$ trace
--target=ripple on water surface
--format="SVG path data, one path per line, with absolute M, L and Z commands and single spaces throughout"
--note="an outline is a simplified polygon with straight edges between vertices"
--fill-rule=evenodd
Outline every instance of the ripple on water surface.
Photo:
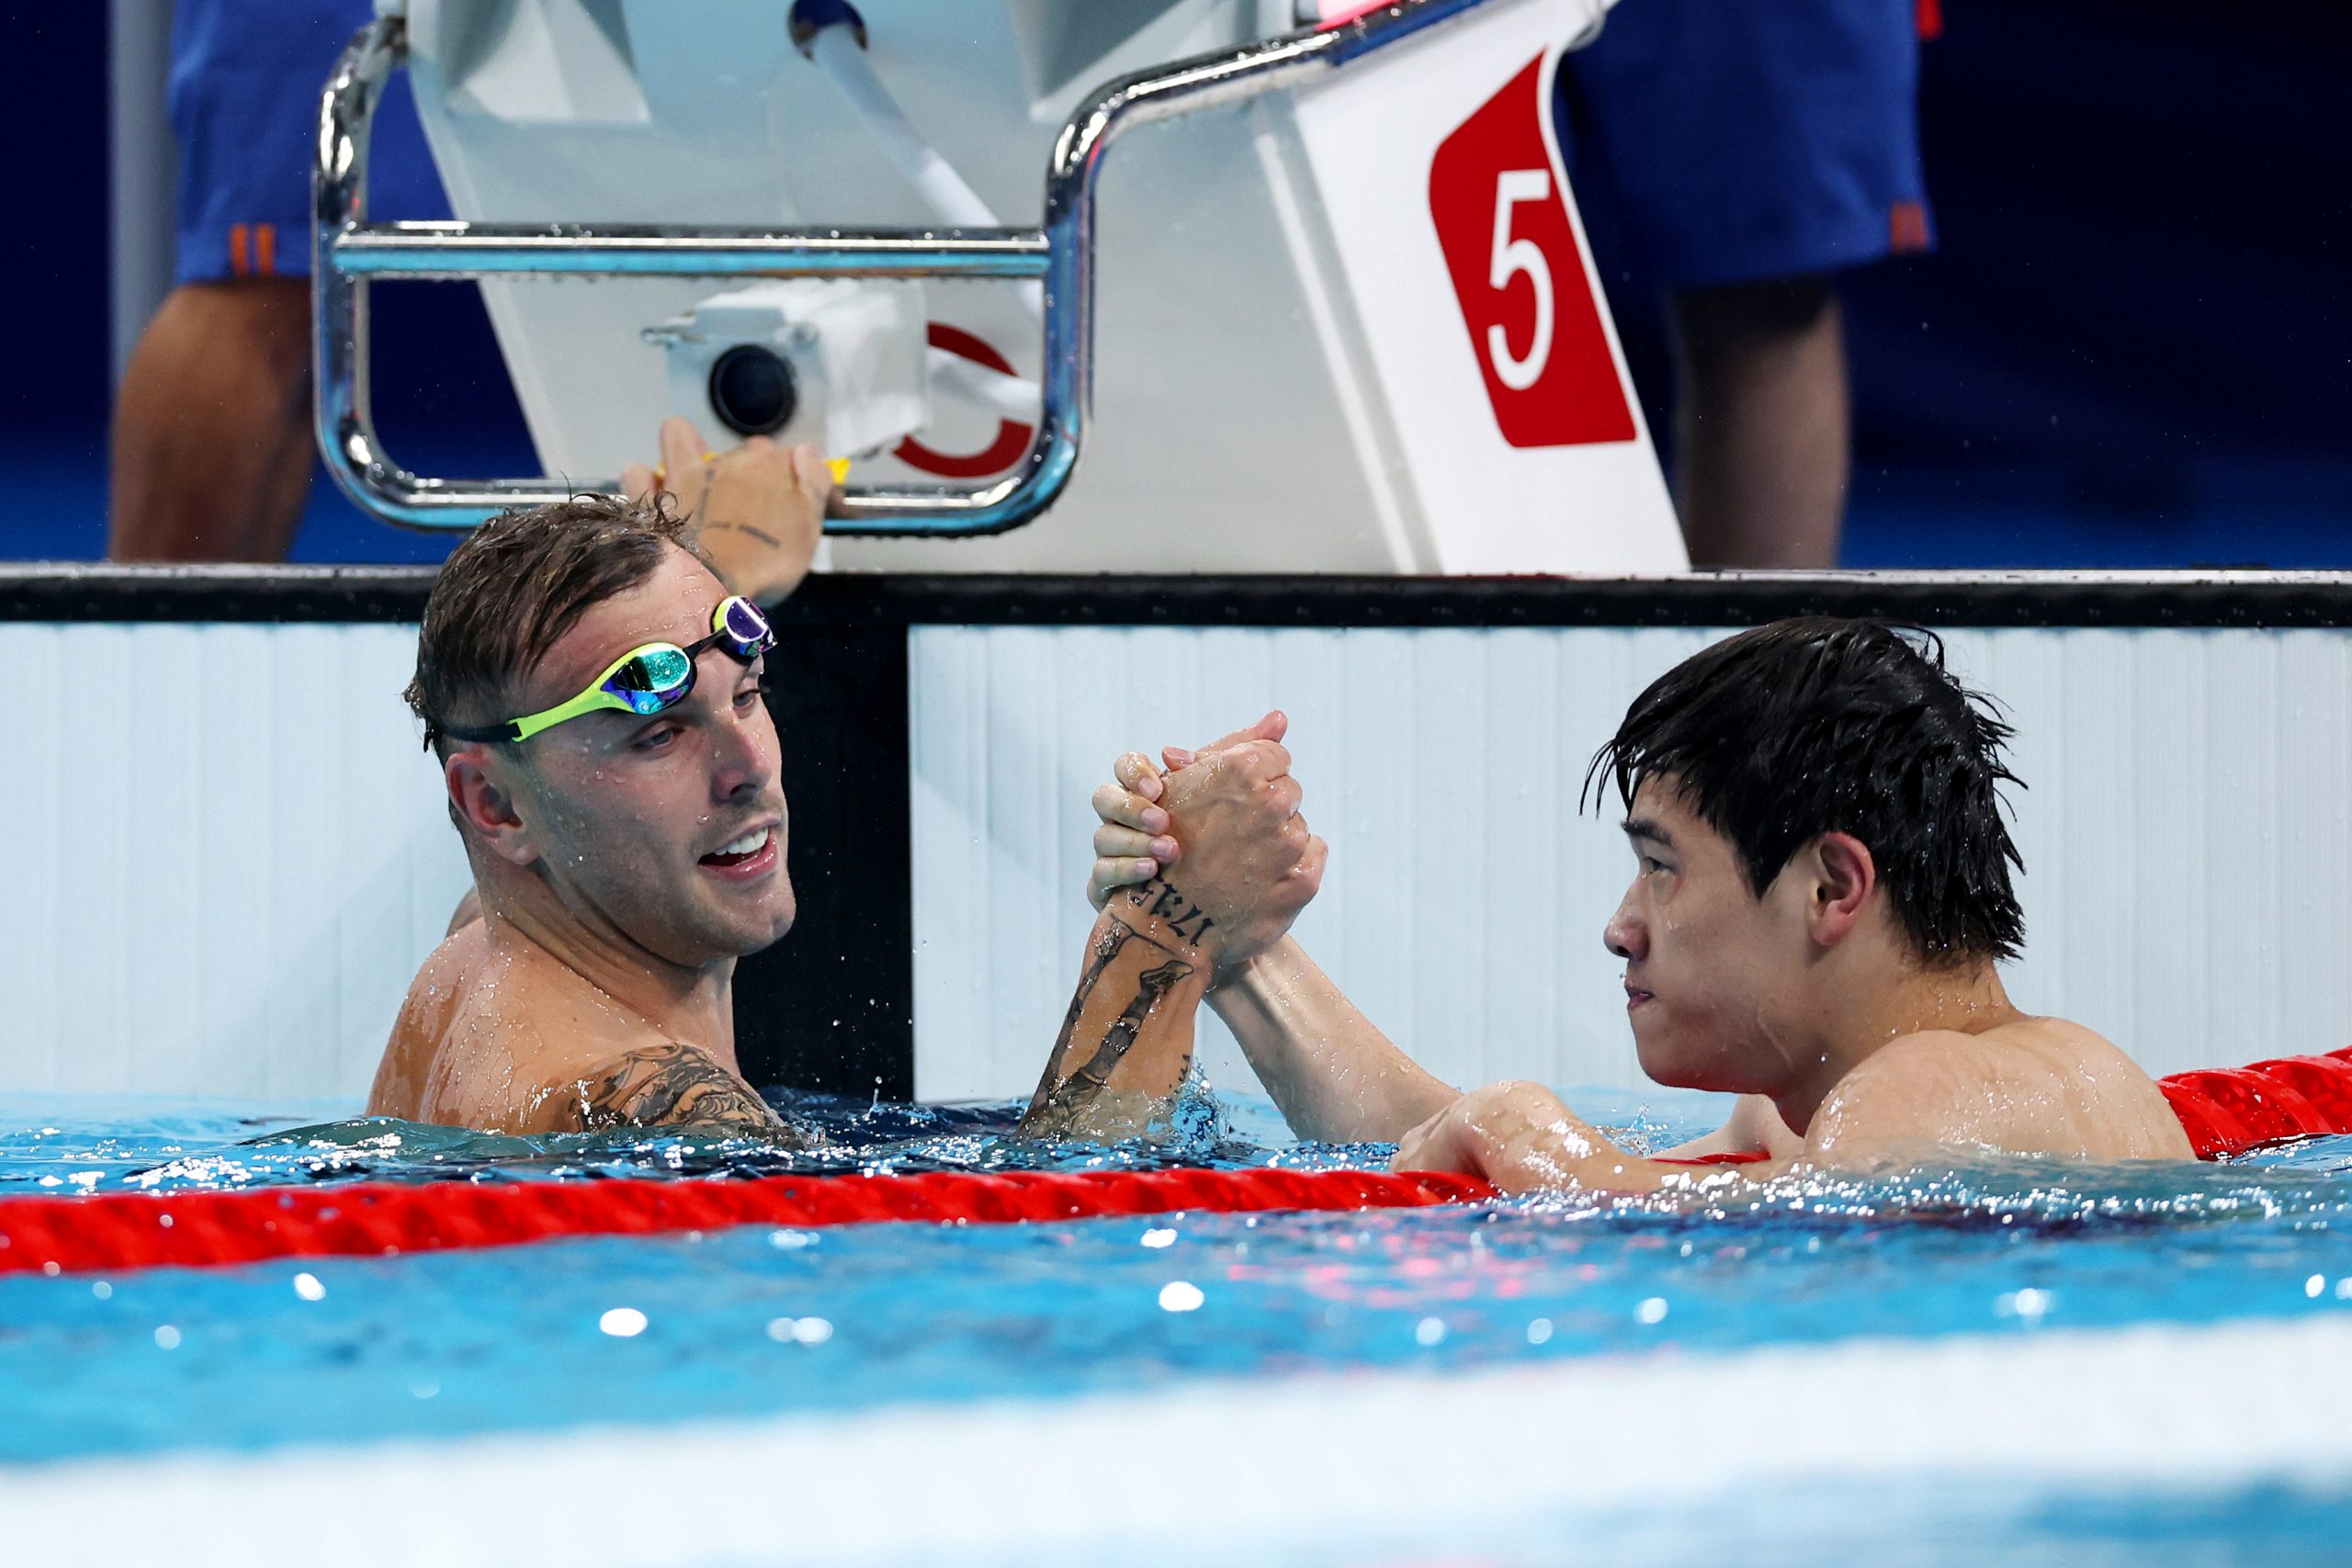
M 1600 1354 L 1679 1353 L 1880 1336 L 1990 1335 L 2352 1311 L 2352 1139 L 2335 1138 L 2234 1164 L 2097 1168 L 1986 1161 L 1754 1186 L 1726 1174 L 1638 1204 L 1554 1198 L 1442 1210 L 1263 1215 L 1183 1214 L 1017 1226 L 889 1224 L 577 1241 L 385 1259 L 311 1258 L 241 1268 L 0 1280 L 0 1459 L 62 1455 L 872 1407 L 901 1401 L 1152 1387 L 1193 1378 L 1385 1367 L 1448 1369 Z M 99 1116 L 0 1101 L 0 1191 L 161 1190 L 365 1179 L 492 1180 L 757 1175 L 811 1163 L 747 1142 L 656 1135 L 503 1140 L 374 1120 L 288 1127 L 284 1117 L 174 1108 Z M 804 1100 L 835 1142 L 815 1163 L 835 1169 L 1068 1168 L 1106 1164 L 1377 1165 L 1387 1150 L 1288 1145 L 1262 1100 L 1194 1106 L 1168 1140 L 1109 1149 L 1040 1148 L 1008 1138 L 1012 1107 L 902 1110 Z M 1617 1100 L 1609 1119 L 1648 1145 L 1688 1134 L 1698 1116 L 1690 1101 Z

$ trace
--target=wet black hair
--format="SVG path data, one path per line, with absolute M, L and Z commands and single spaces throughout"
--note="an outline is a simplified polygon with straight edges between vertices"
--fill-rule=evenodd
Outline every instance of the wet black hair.
M 1828 831 L 1848 832 L 1867 846 L 1905 930 L 1922 956 L 1936 963 L 2018 956 L 2024 920 L 2009 873 L 2024 866 L 2004 819 L 2000 784 L 2024 785 L 2007 766 L 2001 749 L 2013 733 L 1989 698 L 1962 685 L 1946 668 L 1942 642 L 1929 631 L 1873 622 L 1810 615 L 1774 622 L 1712 645 L 1661 676 L 1637 697 L 1587 773 L 1586 797 L 1611 779 L 1628 807 L 1643 780 L 1670 782 L 1691 809 L 1730 842 L 1754 895 L 1760 897 L 1798 850 Z

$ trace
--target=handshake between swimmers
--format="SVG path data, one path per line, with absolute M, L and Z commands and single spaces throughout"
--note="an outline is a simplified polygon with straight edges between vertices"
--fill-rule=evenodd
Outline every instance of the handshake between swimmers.
M 2117 1046 L 2076 1022 L 2023 1014 L 2006 995 L 1996 964 L 2018 953 L 2024 925 L 2009 875 L 2018 859 L 2001 813 L 2006 726 L 1946 669 L 1937 639 L 1869 622 L 1806 616 L 1765 626 L 1705 648 L 1643 691 L 1594 760 L 1585 793 L 1617 795 L 1634 872 L 1600 937 L 1623 964 L 1626 1007 L 1643 1070 L 1658 1083 L 1738 1096 L 1722 1129 L 1652 1158 L 1617 1147 L 1542 1085 L 1508 1081 L 1464 1093 L 1432 1077 L 1364 1017 L 1286 931 L 1318 886 L 1324 852 L 1298 818 L 1278 718 L 1202 751 L 1123 756 L 1094 804 L 1102 820 L 1090 892 L 1102 905 L 1089 983 L 1111 984 L 1123 954 L 1146 944 L 1148 964 L 1105 1003 L 1074 1008 L 1075 1032 L 1041 1087 L 1032 1119 L 1122 1087 L 1155 1092 L 1182 1072 L 1202 998 L 1224 1019 L 1293 1131 L 1304 1139 L 1396 1142 L 1396 1169 L 1469 1172 L 1513 1192 L 1553 1188 L 1640 1193 L 1695 1180 L 1688 1161 L 1736 1156 L 1742 1163 L 1713 1179 L 1765 1179 L 1794 1167 L 1856 1168 L 1951 1147 L 2078 1160 L 2191 1158 L 2190 1144 L 2155 1082 Z M 1138 1027 L 1096 1033 L 1093 1020 L 1157 988 Z M 1234 809 L 1236 793 L 1265 801 L 1257 812 Z
M 1744 1175 L 1871 1163 L 1940 1145 L 2086 1159 L 2189 1156 L 2186 1137 L 2154 1082 L 2118 1048 L 2079 1025 L 2019 1013 L 1994 969 L 2022 939 L 1998 800 L 2004 728 L 1944 670 L 1937 645 L 1871 623 L 1779 622 L 1706 649 L 1641 694 L 1595 764 L 1623 801 L 1636 874 L 1602 935 L 1625 964 L 1626 998 L 1643 1068 L 1657 1081 L 1740 1096 L 1723 1130 L 1655 1160 L 1617 1149 L 1539 1086 L 1502 1083 L 1463 1094 L 1423 1071 L 1351 1004 L 1288 932 L 1318 887 L 1327 847 L 1306 829 L 1279 715 L 1193 753 L 1122 757 L 1094 803 L 1102 820 L 1089 891 L 1100 908 L 1075 994 L 1021 1131 L 1039 1137 L 1121 1137 L 1153 1124 L 1186 1077 L 1202 1002 L 1224 1018 L 1295 1133 L 1306 1139 L 1396 1142 L 1398 1168 L 1471 1171 L 1504 1188 L 1646 1191 L 1692 1176 L 1670 1158 L 1749 1154 Z M 427 601 L 409 700 L 435 757 L 475 888 L 410 987 L 370 1093 L 369 1113 L 517 1134 L 645 1125 L 704 1126 L 790 1144 L 807 1139 L 744 1080 L 734 1053 L 733 966 L 786 934 L 796 913 L 776 733 L 761 694 L 773 637 L 763 609 L 806 572 L 831 486 L 816 453 L 754 443 L 714 458 L 681 421 L 662 432 L 666 496 L 636 469 L 630 499 L 588 497 L 494 518 L 453 550 Z

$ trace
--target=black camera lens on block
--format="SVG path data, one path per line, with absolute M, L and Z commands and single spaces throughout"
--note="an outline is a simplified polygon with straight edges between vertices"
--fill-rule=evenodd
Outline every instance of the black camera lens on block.
M 790 365 L 770 348 L 758 344 L 739 344 L 727 350 L 713 363 L 707 382 L 708 399 L 715 415 L 730 430 L 741 435 L 770 434 L 788 423 L 797 408 L 797 395 Z

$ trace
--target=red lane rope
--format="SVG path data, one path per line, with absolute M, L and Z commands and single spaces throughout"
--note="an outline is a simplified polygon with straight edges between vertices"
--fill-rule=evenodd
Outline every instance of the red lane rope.
M 513 1244 L 567 1236 L 674 1233 L 755 1224 L 808 1226 L 867 1222 L 998 1223 L 1174 1213 L 1415 1207 L 1491 1198 L 1496 1190 L 1483 1180 L 1457 1175 L 1253 1168 L 1243 1170 L 953 1173 L 693 1180 L 614 1179 L 571 1183 L 356 1185 L 208 1192 L 0 1199 L 0 1274 L 227 1264 L 309 1256 L 370 1256 Z
M 2215 1158 L 2242 1153 L 2267 1144 L 2307 1135 L 2352 1133 L 2352 1046 L 2328 1054 L 2267 1060 L 2244 1067 L 2185 1072 L 2158 1081 L 2200 1158 Z
M 613 1179 L 574 1183 L 367 1184 L 169 1194 L 122 1193 L 0 1199 L 0 1274 L 229 1264 L 311 1256 L 369 1256 L 504 1245 L 570 1236 L 677 1233 L 745 1224 L 810 1226 L 883 1221 L 990 1224 L 1183 1212 L 1341 1211 L 1482 1201 L 1496 1195 L 1489 1183 L 1455 1174 L 1253 1169 L 795 1177 L 698 1180 Z M 2217 1158 L 2292 1137 L 2352 1132 L 2352 1047 L 2322 1056 L 2301 1056 L 2171 1076 L 2159 1083 L 2200 1158 Z M 1730 1155 L 1689 1163 L 1738 1163 L 1757 1156 Z

